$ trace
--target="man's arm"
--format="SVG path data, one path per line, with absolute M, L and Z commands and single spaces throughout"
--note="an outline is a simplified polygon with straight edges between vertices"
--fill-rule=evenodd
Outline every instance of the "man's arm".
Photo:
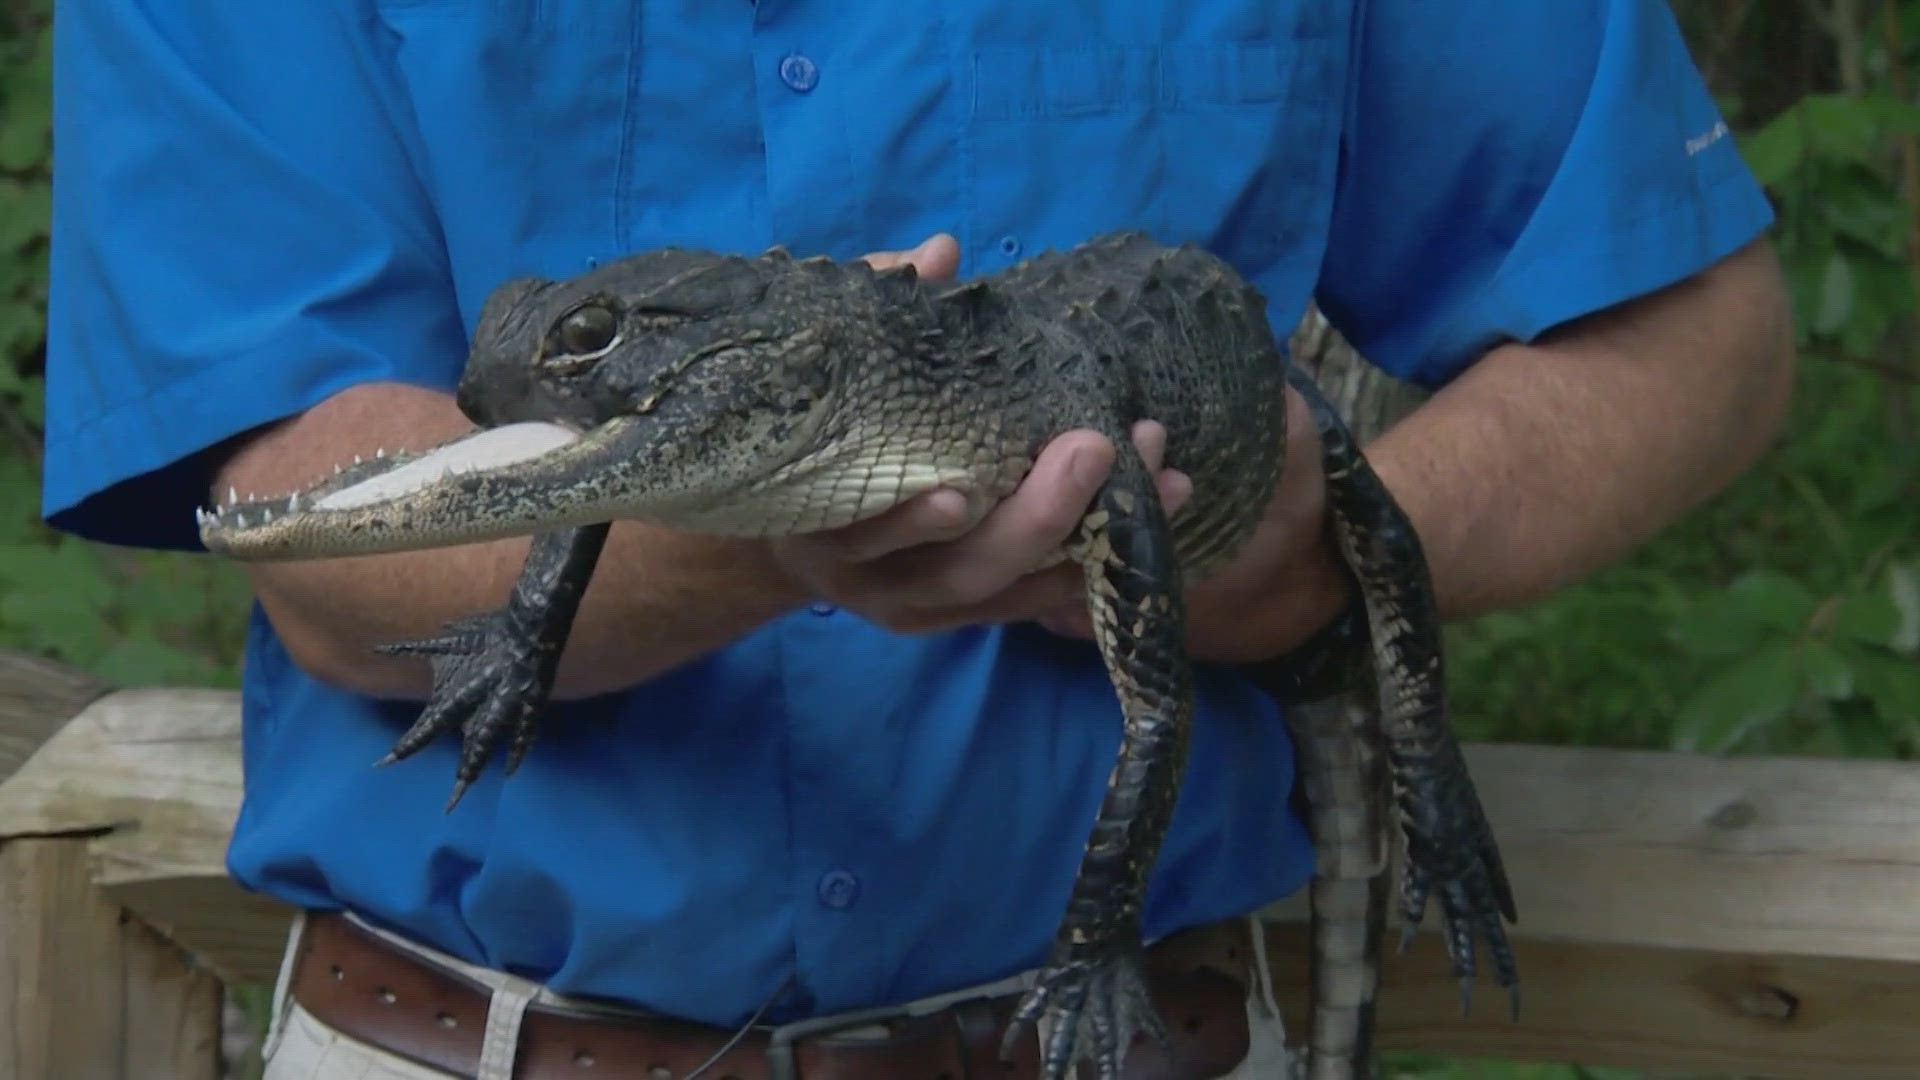
M 1442 616 L 1454 620 L 1539 599 L 1624 555 L 1752 466 L 1782 424 L 1792 391 L 1794 356 L 1790 306 L 1771 246 L 1758 241 L 1680 284 L 1556 328 L 1529 345 L 1507 344 L 1494 349 L 1370 447 L 1368 457 L 1417 526 L 1432 568 Z

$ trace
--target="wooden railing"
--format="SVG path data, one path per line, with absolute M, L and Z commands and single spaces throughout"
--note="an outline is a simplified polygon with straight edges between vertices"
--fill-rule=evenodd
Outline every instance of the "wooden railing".
M 1520 1021 L 1508 1021 L 1502 995 L 1485 982 L 1467 1019 L 1433 933 L 1388 964 L 1379 1023 L 1384 1046 L 1454 1054 L 1823 1080 L 1920 1077 L 1920 767 L 1876 762 L 1751 759 L 1542 747 L 1475 745 L 1470 760 L 1509 861 L 1523 917 L 1515 939 L 1526 982 Z M 239 698 L 221 690 L 107 691 L 59 665 L 0 654 L 0 1001 L 10 1022 L 0 1029 L 0 1077 L 10 1080 L 210 1080 L 217 1075 L 222 983 L 271 985 L 290 912 L 237 887 L 224 872 L 224 848 L 241 796 Z M 1270 910 L 1272 957 L 1291 1031 L 1304 1031 L 1306 955 L 1302 906 L 1290 902 Z

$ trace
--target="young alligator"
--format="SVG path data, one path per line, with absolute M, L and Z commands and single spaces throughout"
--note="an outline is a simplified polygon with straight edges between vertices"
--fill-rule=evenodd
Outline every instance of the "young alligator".
M 1185 770 L 1195 689 L 1184 642 L 1183 584 L 1229 561 L 1253 530 L 1285 462 L 1287 385 L 1310 404 L 1325 452 L 1332 531 L 1362 599 L 1362 631 L 1330 646 L 1334 657 L 1371 652 L 1405 852 L 1403 902 L 1410 927 L 1438 889 L 1456 975 L 1471 983 L 1475 934 L 1488 938 L 1502 985 L 1515 983 L 1500 917 L 1513 911 L 1497 850 L 1443 709 L 1438 627 L 1419 541 L 1327 399 L 1275 343 L 1261 293 L 1197 246 L 1164 247 L 1137 233 L 1113 233 L 963 285 L 921 283 L 909 267 L 887 271 L 771 250 L 755 258 L 673 248 L 631 256 L 565 282 L 523 278 L 501 285 L 485 303 L 457 401 L 482 430 L 423 453 L 365 460 L 292 497 L 230 502 L 200 516 L 207 548 L 240 559 L 308 559 L 425 548 L 538 534 L 506 606 L 456 622 L 439 638 L 382 648 L 432 658 L 434 697 L 387 760 L 403 758 L 449 731 L 463 735 L 454 800 L 504 740 L 510 773 L 533 741 L 557 662 L 612 520 L 635 519 L 708 535 L 769 536 L 849 525 L 942 484 L 964 492 L 976 519 L 1017 487 L 1041 445 L 1068 429 L 1094 428 L 1115 442 L 1117 461 L 1074 536 L 1053 558 L 1081 564 L 1096 637 L 1121 705 L 1124 738 L 1051 954 L 1005 1035 L 1041 1023 L 1044 1077 L 1058 1080 L 1085 1059 L 1111 1079 L 1136 1032 L 1167 1039 L 1142 977 L 1141 903 Z M 1316 914 L 1318 1015 L 1367 1022 L 1369 1010 L 1325 963 L 1368 915 L 1348 908 Z M 1194 479 L 1190 501 L 1169 521 L 1128 432 L 1143 417 L 1167 426 L 1166 463 Z M 1307 749 L 1309 795 L 1352 790 L 1350 766 Z M 1358 1061 L 1349 1046 L 1327 1045 L 1314 1075 L 1333 1075 Z M 1317 709 L 1295 725 L 1310 740 Z

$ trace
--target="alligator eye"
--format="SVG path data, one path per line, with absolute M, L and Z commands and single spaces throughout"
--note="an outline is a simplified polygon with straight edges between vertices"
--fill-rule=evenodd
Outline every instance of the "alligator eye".
M 575 310 L 564 317 L 559 326 L 559 341 L 568 355 L 583 355 L 597 353 L 612 345 L 617 329 L 617 322 L 613 313 L 602 305 L 587 305 Z

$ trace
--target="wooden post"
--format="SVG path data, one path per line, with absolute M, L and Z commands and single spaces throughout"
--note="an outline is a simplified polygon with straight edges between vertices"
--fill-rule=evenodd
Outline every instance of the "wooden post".
M 109 899 L 95 882 L 91 841 L 99 830 L 0 833 L 0 1014 L 9 1020 L 0 1030 L 0 1080 L 217 1080 L 221 1073 L 219 1049 L 221 985 L 179 948 Z M 61 666 L 0 652 L 0 785 L 85 705 L 100 697 L 107 688 Z

